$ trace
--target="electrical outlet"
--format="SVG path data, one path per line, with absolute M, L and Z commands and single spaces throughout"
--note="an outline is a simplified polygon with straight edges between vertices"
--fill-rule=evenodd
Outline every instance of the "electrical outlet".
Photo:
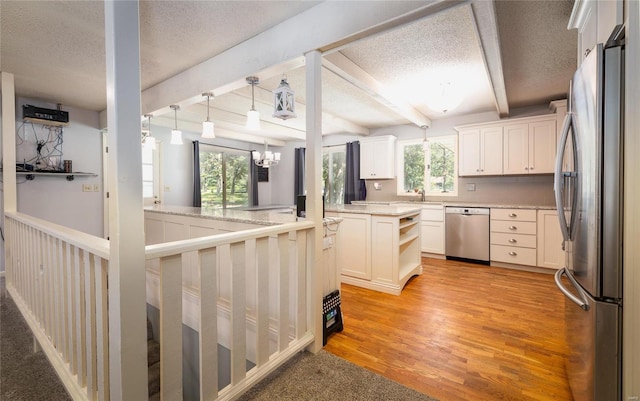
M 476 186 L 475 183 L 467 183 L 466 186 L 466 190 L 469 191 L 474 191 L 476 190 Z
M 164 192 L 171 192 L 171 187 L 169 185 L 165 185 L 164 188 Z
M 85 192 L 92 192 L 93 190 L 93 188 L 91 184 L 83 184 L 82 187 L 82 191 Z
M 98 192 L 100 191 L 99 184 L 93 184 L 93 192 Z

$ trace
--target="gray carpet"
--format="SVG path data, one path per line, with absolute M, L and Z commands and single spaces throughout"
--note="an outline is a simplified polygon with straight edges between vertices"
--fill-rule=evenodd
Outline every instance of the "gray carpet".
M 33 337 L 26 323 L 12 299 L 4 291 L 4 277 L 1 281 L 0 296 L 0 401 L 66 401 L 71 399 L 42 351 L 33 352 Z
M 323 401 L 345 400 L 354 401 L 377 401 L 381 400 L 390 401 L 436 401 L 435 399 L 419 393 L 322 350 L 316 355 L 306 352 L 300 353 L 286 363 L 238 400 L 242 401 L 253 400 L 285 401 L 289 400 L 296 401 L 306 400 Z
M 330 401 L 339 400 L 362 401 L 374 400 L 399 401 L 436 401 L 436 400 L 364 369 L 324 351 L 320 351 L 317 355 L 306 352 L 299 353 L 243 396 L 239 400 L 300 401 Z M 71 400 L 42 351 L 33 353 L 33 338 L 29 329 L 12 299 L 4 292 L 4 277 L 0 281 L 0 401 L 64 401 Z

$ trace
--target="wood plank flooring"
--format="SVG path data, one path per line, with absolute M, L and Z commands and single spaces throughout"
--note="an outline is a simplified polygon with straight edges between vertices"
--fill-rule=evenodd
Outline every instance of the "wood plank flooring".
M 476 401 L 519 400 L 571 401 L 572 397 L 567 382 L 563 359 L 566 352 L 564 340 L 564 298 L 556 288 L 551 274 L 533 273 L 451 261 L 422 258 L 424 273 L 410 280 L 399 297 L 344 284 L 341 289 L 344 331 L 331 336 L 325 349 L 338 356 L 442 401 L 472 400 Z

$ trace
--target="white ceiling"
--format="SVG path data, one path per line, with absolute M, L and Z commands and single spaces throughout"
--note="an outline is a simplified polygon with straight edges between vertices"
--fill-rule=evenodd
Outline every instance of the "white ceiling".
M 422 125 L 424 121 L 462 114 L 495 110 L 505 116 L 511 108 L 540 104 L 563 97 L 575 65 L 576 32 L 565 30 L 573 3 L 569 0 L 533 1 L 479 1 L 445 4 L 441 12 L 413 19 L 372 36 L 333 46 L 328 42 L 322 77 L 324 134 L 343 132 L 367 135 L 372 128 L 403 124 Z M 23 1 L 1 0 L 0 5 L 0 70 L 15 74 L 16 95 L 102 112 L 106 107 L 106 89 L 103 3 L 99 1 Z M 315 7 L 322 2 L 300 1 L 154 1 L 140 1 L 141 85 L 143 91 L 256 37 L 260 33 Z M 262 80 L 256 89 L 256 106 L 263 120 L 263 136 L 281 140 L 305 138 L 305 70 L 300 56 L 284 72 L 273 68 L 269 76 L 260 76 L 264 71 L 254 71 Z M 255 141 L 256 137 L 243 128 L 245 114 L 251 103 L 251 88 L 236 82 L 211 100 L 211 117 L 221 135 Z M 296 92 L 298 118 L 284 121 L 272 118 L 272 91 L 278 86 L 281 73 L 286 73 L 291 86 Z M 206 100 L 198 96 L 211 88 L 198 88 L 184 104 L 179 114 L 180 125 L 195 130 L 206 115 Z M 447 96 L 457 90 L 461 95 L 460 105 L 445 112 L 429 105 L 445 84 Z M 370 7 L 423 7 L 430 2 L 374 1 Z M 143 110 L 154 114 L 154 124 L 173 126 L 173 113 L 166 115 L 168 104 L 161 110 Z M 306 32 L 293 32 L 283 39 L 283 50 L 293 40 Z

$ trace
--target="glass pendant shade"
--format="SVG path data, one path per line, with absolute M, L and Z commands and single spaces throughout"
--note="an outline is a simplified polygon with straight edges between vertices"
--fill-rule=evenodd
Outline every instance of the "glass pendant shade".
M 210 121 L 204 121 L 202 124 L 202 138 L 206 138 L 208 139 L 215 138 L 214 125 L 214 123 Z
M 170 144 L 177 145 L 182 145 L 183 143 L 182 136 L 182 132 L 179 130 L 175 129 L 171 131 L 171 137 Z
M 260 115 L 258 111 L 254 109 L 252 109 L 247 112 L 247 115 L 246 128 L 250 130 L 260 130 Z

